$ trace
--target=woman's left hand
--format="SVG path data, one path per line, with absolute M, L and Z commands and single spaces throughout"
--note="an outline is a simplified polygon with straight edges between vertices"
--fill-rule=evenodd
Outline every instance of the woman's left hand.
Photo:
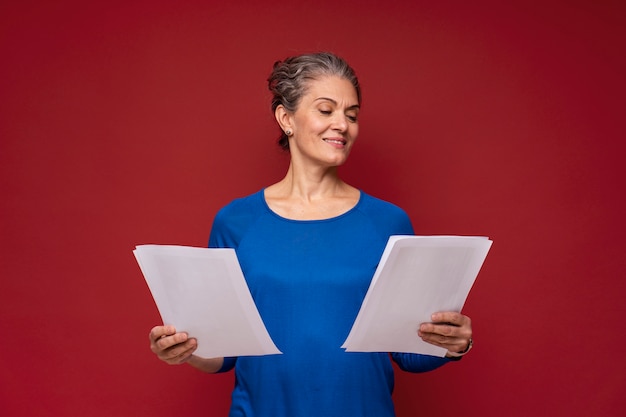
M 439 312 L 432 314 L 432 323 L 422 323 L 419 328 L 418 332 L 418 336 L 428 343 L 447 349 L 450 354 L 446 356 L 454 357 L 456 353 L 465 353 L 470 347 L 472 336 L 471 318 L 456 312 Z

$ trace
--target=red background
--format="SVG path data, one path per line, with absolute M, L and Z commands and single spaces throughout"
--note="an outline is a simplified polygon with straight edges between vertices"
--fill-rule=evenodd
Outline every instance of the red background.
M 624 116 L 626 112 L 626 8 L 621 1 L 475 2 L 317 1 L 308 5 L 292 2 L 205 2 L 126 1 L 90 2 L 4 1 L 0 7 L 0 277 L 0 413 L 4 416 L 224 416 L 228 407 L 233 374 L 213 376 L 159 362 L 148 350 L 147 332 L 160 319 L 131 252 L 137 243 L 166 243 L 205 246 L 214 212 L 229 201 L 280 179 L 288 161 L 274 143 L 278 132 L 271 115 L 265 81 L 274 60 L 305 51 L 333 50 L 354 65 L 364 88 L 360 140 L 342 173 L 354 186 L 406 208 L 419 234 L 488 234 L 495 243 L 464 310 L 474 321 L 476 347 L 465 360 L 428 374 L 397 374 L 395 398 L 399 416 L 618 416 L 626 409 L 624 316 L 625 224 Z

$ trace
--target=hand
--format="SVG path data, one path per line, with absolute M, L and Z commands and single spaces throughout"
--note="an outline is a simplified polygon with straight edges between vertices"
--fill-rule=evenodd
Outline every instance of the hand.
M 432 323 L 422 323 L 418 331 L 418 336 L 422 338 L 425 342 L 444 348 L 453 353 L 462 352 L 466 351 L 469 347 L 472 336 L 471 318 L 455 312 L 439 312 L 431 315 Z
M 174 326 L 156 326 L 151 329 L 149 336 L 150 340 L 150 347 L 153 353 L 161 360 L 171 365 L 184 363 L 190 359 L 193 353 L 197 348 L 197 340 L 193 338 L 189 338 L 186 333 L 177 333 Z

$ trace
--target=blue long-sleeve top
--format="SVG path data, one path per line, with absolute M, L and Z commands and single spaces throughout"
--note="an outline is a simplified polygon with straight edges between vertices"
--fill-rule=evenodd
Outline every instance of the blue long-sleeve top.
M 289 417 L 355 416 L 390 417 L 395 415 L 392 399 L 394 380 L 390 356 L 405 371 L 422 372 L 434 369 L 449 361 L 445 358 L 403 353 L 360 353 L 346 352 L 341 348 L 357 315 L 389 236 L 414 234 L 411 223 L 405 212 L 398 207 L 362 192 L 356 206 L 344 214 L 329 219 L 300 221 L 283 218 L 268 208 L 262 190 L 247 197 L 235 200 L 217 213 L 211 232 L 209 247 L 234 247 L 253 298 L 271 337 L 283 355 L 225 358 L 221 372 L 235 368 L 236 381 L 232 396 L 230 416 Z

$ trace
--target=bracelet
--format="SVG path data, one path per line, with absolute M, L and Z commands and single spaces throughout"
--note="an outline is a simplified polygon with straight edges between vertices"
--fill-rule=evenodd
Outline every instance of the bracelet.
M 447 354 L 450 357 L 455 358 L 459 358 L 463 356 L 469 352 L 472 348 L 473 346 L 473 339 L 471 338 L 470 337 L 468 345 L 465 350 L 464 350 L 460 352 L 452 352 L 448 351 Z

